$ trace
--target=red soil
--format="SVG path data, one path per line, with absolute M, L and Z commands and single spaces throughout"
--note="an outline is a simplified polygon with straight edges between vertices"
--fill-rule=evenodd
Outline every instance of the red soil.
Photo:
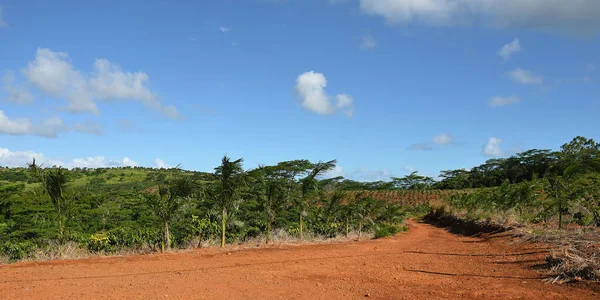
M 486 239 L 458 236 L 431 225 L 411 222 L 409 231 L 392 238 L 336 244 L 304 245 L 281 245 L 250 249 L 202 249 L 180 253 L 85 259 L 81 260 L 23 263 L 0 266 L 0 298 L 7 299 L 105 299 L 160 298 L 183 299 L 355 299 L 368 297 L 378 299 L 503 298 L 545 299 L 549 298 L 572 299 L 600 299 L 597 283 L 579 283 L 568 285 L 554 285 L 542 282 L 543 275 L 532 267 L 542 263 L 547 251 L 539 245 L 511 243 L 504 234 L 494 235 Z

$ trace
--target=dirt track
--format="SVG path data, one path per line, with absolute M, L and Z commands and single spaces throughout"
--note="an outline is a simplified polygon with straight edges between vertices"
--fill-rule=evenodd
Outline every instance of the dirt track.
M 600 297 L 594 284 L 552 285 L 541 282 L 541 274 L 531 268 L 542 262 L 547 250 L 534 245 L 510 244 L 503 236 L 493 236 L 488 240 L 454 235 L 432 225 L 411 223 L 409 231 L 393 238 L 338 244 L 291 246 L 274 246 L 267 248 L 235 250 L 229 249 L 202 249 L 185 253 L 87 259 L 83 260 L 28 263 L 0 266 L 0 299 L 42 299 L 53 298 L 74 299 L 155 298 L 186 299 L 355 299 L 368 297 L 376 299 L 498 298 L 519 298 L 532 299 L 545 298 L 596 299 Z

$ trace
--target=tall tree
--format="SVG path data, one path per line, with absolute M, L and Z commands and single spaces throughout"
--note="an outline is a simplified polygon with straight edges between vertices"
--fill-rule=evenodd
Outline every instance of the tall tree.
M 392 181 L 396 187 L 401 189 L 418 190 L 423 190 L 431 188 L 435 181 L 430 177 L 418 175 L 417 171 L 411 172 L 411 174 L 401 178 L 391 177 Z
M 242 166 L 243 158 L 233 161 L 229 157 L 224 156 L 221 161 L 221 165 L 215 168 L 215 175 L 218 179 L 217 188 L 216 202 L 221 212 L 221 247 L 225 247 L 226 235 L 227 214 L 232 208 L 235 202 L 240 197 L 240 190 L 243 185 L 245 185 L 244 171 Z
M 58 242 L 63 245 L 67 238 L 66 224 L 69 219 L 70 208 L 72 207 L 73 198 L 65 197 L 65 191 L 68 180 L 66 171 L 62 168 L 58 168 L 44 169 L 41 165 L 37 165 L 34 157 L 31 163 L 28 163 L 28 167 L 34 178 L 41 183 L 45 193 L 49 195 L 51 201 L 56 213 L 57 226 L 58 232 Z
M 194 192 L 195 182 L 191 177 L 180 175 L 176 177 L 168 178 L 166 182 L 158 185 L 158 191 L 154 193 L 146 193 L 144 196 L 148 205 L 149 205 L 161 221 L 162 229 L 162 235 L 161 252 L 165 253 L 165 247 L 168 251 L 171 245 L 170 230 L 170 222 L 181 206 L 183 201 L 188 198 Z

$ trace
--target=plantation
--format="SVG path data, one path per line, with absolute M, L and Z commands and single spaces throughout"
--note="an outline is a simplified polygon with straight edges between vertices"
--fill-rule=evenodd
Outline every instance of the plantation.
M 531 240 L 540 239 L 569 248 L 565 255 L 553 254 L 551 260 L 555 269 L 570 276 L 581 274 L 590 279 L 598 278 L 597 249 L 589 246 L 597 242 L 592 228 L 600 224 L 600 145 L 591 139 L 577 137 L 558 151 L 542 150 L 529 150 L 504 159 L 494 159 L 470 170 L 443 170 L 439 182 L 415 172 L 400 178 L 392 177 L 389 181 L 359 182 L 341 178 L 324 178 L 326 173 L 335 167 L 336 161 L 314 163 L 307 160 L 288 161 L 247 170 L 243 168 L 243 159 L 233 160 L 225 156 L 212 173 L 172 169 L 132 168 L 67 169 L 40 166 L 33 160 L 24 168 L 0 168 L 0 257 L 6 262 L 28 259 L 46 259 L 120 253 L 164 252 L 171 250 L 252 242 L 268 244 L 290 241 L 310 241 L 335 238 L 387 237 L 408 229 L 405 220 L 415 216 L 424 216 L 429 212 L 438 218 L 446 216 L 469 222 L 484 221 L 495 226 L 531 228 Z M 575 234 L 560 229 L 573 226 L 591 229 Z
M 274 232 L 290 239 L 322 237 L 329 238 L 342 235 L 371 233 L 381 228 L 379 236 L 390 235 L 403 229 L 403 220 L 413 212 L 408 208 L 428 202 L 420 194 L 412 192 L 382 192 L 378 191 L 352 192 L 343 191 L 340 180 L 318 180 L 320 176 L 334 166 L 336 162 L 314 163 L 304 160 L 286 162 L 245 171 L 242 167 L 242 160 L 233 161 L 225 157 L 214 173 L 192 172 L 178 169 L 120 168 L 67 170 L 62 168 L 38 166 L 33 160 L 27 168 L 0 169 L 0 253 L 8 262 L 22 259 L 70 256 L 66 249 L 76 248 L 78 252 L 107 253 L 126 251 L 165 251 L 171 248 L 187 248 L 218 243 L 222 245 L 259 239 L 267 243 L 272 242 Z

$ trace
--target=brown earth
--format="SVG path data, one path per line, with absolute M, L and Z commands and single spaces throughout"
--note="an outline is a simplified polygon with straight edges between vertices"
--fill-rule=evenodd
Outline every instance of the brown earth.
M 409 231 L 391 238 L 348 243 L 309 245 L 281 245 L 257 248 L 235 249 L 202 249 L 178 253 L 99 258 L 67 261 L 34 262 L 0 266 L 0 299 L 128 299 L 137 298 L 158 299 L 356 299 L 368 297 L 376 299 L 501 298 L 545 299 L 549 298 L 572 299 L 600 299 L 600 292 L 596 283 L 582 283 L 559 285 L 542 282 L 543 273 L 535 268 L 543 263 L 548 250 L 539 245 L 514 243 L 504 234 L 492 235 L 485 239 L 455 235 L 432 225 L 411 222 Z

